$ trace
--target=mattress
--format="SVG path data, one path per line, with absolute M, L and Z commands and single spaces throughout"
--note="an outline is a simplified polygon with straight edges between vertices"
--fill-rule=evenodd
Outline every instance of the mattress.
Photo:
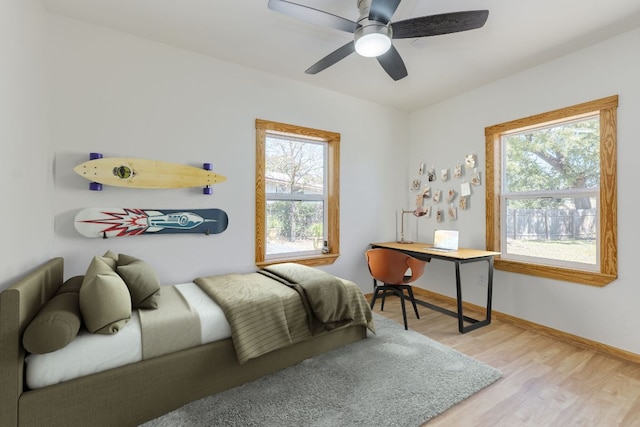
M 131 319 L 118 333 L 111 335 L 92 334 L 83 329 L 73 341 L 63 348 L 51 353 L 41 354 L 31 354 L 26 357 L 26 383 L 30 389 L 40 388 L 125 365 L 142 361 L 142 339 L 140 321 L 137 311 L 133 309 Z M 231 337 L 231 329 L 221 308 L 194 283 L 172 285 L 178 290 L 197 314 L 200 320 L 201 345 Z

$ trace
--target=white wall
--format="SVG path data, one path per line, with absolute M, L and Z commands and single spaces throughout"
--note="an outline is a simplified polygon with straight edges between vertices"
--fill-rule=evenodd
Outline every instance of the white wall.
M 0 289 L 7 287 L 17 278 L 52 256 L 53 223 L 51 206 L 52 180 L 52 157 L 48 141 L 44 88 L 44 63 L 45 13 L 38 0 L 2 0 L 0 5 L 0 157 L 2 172 L 0 182 L 0 221 L 3 231 L 0 241 Z
M 67 276 L 83 273 L 92 256 L 109 249 L 141 257 L 154 265 L 163 283 L 185 282 L 202 275 L 253 270 L 254 188 L 254 119 L 261 118 L 340 132 L 342 136 L 341 157 L 341 258 L 326 270 L 356 281 L 368 292 L 371 284 L 362 255 L 369 242 L 393 239 L 395 208 L 412 204 L 412 197 L 405 191 L 420 162 L 451 168 L 468 153 L 476 153 L 484 179 L 484 128 L 494 124 L 614 94 L 621 96 L 618 112 L 618 171 L 619 279 L 603 289 L 496 271 L 494 307 L 499 311 L 637 353 L 640 349 L 636 329 L 640 291 L 632 268 L 638 231 L 633 217 L 640 207 L 635 189 L 636 137 L 640 132 L 640 59 L 634 54 L 640 41 L 639 29 L 410 115 L 260 72 L 43 12 L 37 0 L 6 0 L 0 3 L 0 94 L 0 149 L 5 179 L 1 180 L 3 237 L 0 288 L 51 256 L 65 256 Z M 73 173 L 71 167 L 85 160 L 89 151 L 99 151 L 109 156 L 133 156 L 195 164 L 210 160 L 229 181 L 216 186 L 213 198 L 200 195 L 198 190 L 131 190 L 108 187 L 101 193 L 87 191 L 87 182 Z M 230 214 L 229 230 L 217 236 L 148 236 L 94 240 L 81 237 L 72 228 L 73 215 L 82 207 L 130 206 L 148 208 L 222 208 Z M 484 247 L 484 184 L 474 190 L 469 211 L 459 211 L 458 221 L 444 224 L 462 231 L 461 245 Z M 452 265 L 433 261 L 421 286 L 453 296 Z M 477 283 L 484 269 L 469 265 L 462 268 L 466 300 L 484 305 L 484 288 Z M 421 239 L 429 241 L 436 220 L 421 219 Z
M 637 261 L 638 225 L 636 218 L 640 208 L 640 201 L 637 195 L 638 136 L 640 131 L 640 57 L 636 54 L 640 42 L 640 28 L 620 36 L 478 89 L 411 115 L 410 157 L 416 162 L 423 158 L 431 165 L 453 164 L 469 153 L 477 153 L 484 180 L 485 157 L 484 127 L 612 95 L 619 94 L 618 123 L 618 245 L 619 278 L 604 288 L 600 288 L 497 271 L 494 283 L 494 308 L 498 311 L 636 353 L 640 353 L 637 326 L 640 322 L 640 286 L 633 265 Z M 462 246 L 485 247 L 485 181 L 473 190 L 470 210 L 461 212 L 456 223 L 446 222 L 442 225 L 460 230 Z M 433 261 L 429 266 L 428 273 L 421 286 L 451 296 L 455 295 L 452 266 Z M 466 278 L 465 299 L 484 306 L 486 288 L 479 286 L 479 276 L 485 270 L 470 265 L 462 268 Z M 423 239 L 429 241 L 431 231 L 435 226 L 435 218 L 422 223 Z
M 49 21 L 49 55 L 52 137 L 56 163 L 56 178 L 53 207 L 55 219 L 54 253 L 66 257 L 67 275 L 84 273 L 93 255 L 100 255 L 108 249 L 140 257 L 153 265 L 163 283 L 190 281 L 199 276 L 230 272 L 254 271 L 255 118 L 260 118 L 341 133 L 341 257 L 325 270 L 360 283 L 364 291 L 371 291 L 371 284 L 363 254 L 370 242 L 394 237 L 394 209 L 404 197 L 396 191 L 406 180 L 405 176 L 392 173 L 405 163 L 408 134 L 408 114 L 200 55 L 51 14 Z M 73 217 L 83 207 L 125 207 L 178 209 L 219 208 L 227 212 L 230 219 L 228 230 L 218 235 L 178 235 L 123 237 L 104 240 L 83 238 L 73 229 Z M 203 196 L 198 188 L 182 190 L 141 190 L 107 187 L 101 192 L 89 192 L 87 181 L 74 173 L 71 168 L 87 159 L 89 151 L 100 151 L 106 156 L 140 157 L 195 165 L 212 161 L 215 171 L 227 177 L 227 182 L 214 186 L 214 196 Z

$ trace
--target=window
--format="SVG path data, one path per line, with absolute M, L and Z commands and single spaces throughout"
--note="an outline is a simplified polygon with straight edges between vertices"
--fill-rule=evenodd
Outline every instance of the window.
M 495 262 L 495 269 L 598 286 L 604 286 L 617 278 L 617 246 L 616 117 L 618 96 L 605 98 L 485 128 L 486 142 L 487 182 L 486 195 L 487 217 L 486 229 L 487 249 L 502 252 Z
M 292 261 L 314 266 L 333 263 L 339 254 L 339 150 L 340 134 L 336 133 L 256 119 L 256 265 L 262 265 Z

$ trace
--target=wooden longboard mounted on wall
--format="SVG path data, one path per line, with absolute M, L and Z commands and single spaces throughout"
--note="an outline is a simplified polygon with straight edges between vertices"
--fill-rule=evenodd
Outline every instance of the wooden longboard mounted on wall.
M 102 185 L 107 185 L 132 188 L 155 189 L 169 189 L 195 187 L 203 186 L 203 194 L 212 194 L 211 185 L 226 181 L 226 177 L 212 172 L 212 167 L 210 163 L 204 163 L 202 168 L 162 161 L 133 158 L 105 158 L 99 153 L 90 153 L 90 160 L 76 166 L 74 171 L 91 182 L 90 189 L 97 191 L 102 190 Z

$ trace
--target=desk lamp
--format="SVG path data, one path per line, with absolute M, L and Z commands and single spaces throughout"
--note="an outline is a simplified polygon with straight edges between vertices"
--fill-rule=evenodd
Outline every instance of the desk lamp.
M 396 243 L 401 243 L 408 244 L 414 242 L 410 240 L 405 240 L 404 229 L 404 214 L 412 213 L 415 217 L 419 217 L 423 216 L 427 213 L 425 207 L 420 206 L 413 210 L 401 210 L 401 224 L 400 239 Z

